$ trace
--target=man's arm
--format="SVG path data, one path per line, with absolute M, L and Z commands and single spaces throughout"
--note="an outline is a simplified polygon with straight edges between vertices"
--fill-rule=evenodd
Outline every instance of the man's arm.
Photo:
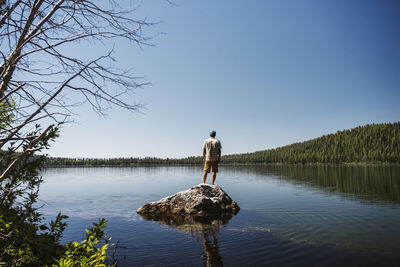
M 218 151 L 218 164 L 220 162 L 221 154 L 221 146 L 219 146 Z
M 205 163 L 206 153 L 206 149 L 204 145 L 203 147 L 203 163 Z

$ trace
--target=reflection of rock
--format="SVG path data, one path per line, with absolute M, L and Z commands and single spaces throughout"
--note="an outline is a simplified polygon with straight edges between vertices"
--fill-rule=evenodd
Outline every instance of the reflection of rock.
M 220 229 L 222 229 L 228 222 L 233 215 L 228 215 L 220 216 L 222 215 L 208 216 L 192 216 L 188 215 L 184 216 L 180 215 L 169 215 L 171 216 L 160 217 L 154 218 L 143 216 L 144 219 L 153 220 L 159 221 L 161 223 L 172 227 L 180 232 L 184 233 L 189 234 L 194 237 L 199 237 L 202 239 L 203 247 L 203 256 L 204 266 L 208 266 L 213 267 L 223 266 L 222 256 L 219 253 L 217 235 Z
M 177 194 L 162 199 L 157 201 L 146 204 L 137 210 L 137 213 L 148 219 L 160 221 L 170 217 L 170 220 L 178 220 L 177 223 L 170 223 L 173 224 L 181 224 L 179 220 L 186 220 L 179 217 L 184 217 L 188 215 L 193 218 L 198 217 L 194 220 L 208 220 L 207 217 L 222 217 L 235 215 L 239 210 L 239 206 L 223 191 L 221 187 L 213 185 L 200 184 L 185 191 L 178 192 Z
M 155 216 L 147 215 L 142 215 L 142 217 L 147 220 L 159 221 L 163 224 L 175 226 L 188 225 L 199 224 L 212 225 L 221 224 L 225 224 L 234 216 L 230 214 L 207 216 L 184 215 L 175 214 Z
M 170 215 L 168 216 L 159 216 L 155 217 L 141 216 L 147 220 L 157 221 L 165 225 L 172 226 L 177 230 L 184 232 L 189 233 L 193 236 L 202 236 L 203 231 L 211 229 L 215 231 L 218 231 L 224 227 L 234 215 L 224 215 L 206 216 L 174 215 Z

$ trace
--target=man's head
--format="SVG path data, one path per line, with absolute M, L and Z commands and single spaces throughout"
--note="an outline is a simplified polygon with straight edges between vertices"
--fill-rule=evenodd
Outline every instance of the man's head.
M 214 130 L 210 132 L 210 136 L 213 137 L 217 136 L 216 135 L 216 130 L 215 132 Z

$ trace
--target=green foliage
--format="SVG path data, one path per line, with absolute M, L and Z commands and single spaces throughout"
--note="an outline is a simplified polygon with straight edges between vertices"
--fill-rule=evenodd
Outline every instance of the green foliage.
M 53 265 L 58 261 L 59 266 L 104 266 L 109 240 L 104 236 L 105 220 L 103 219 L 91 229 L 87 231 L 86 240 L 80 243 L 74 242 L 62 246 L 60 242 L 67 224 L 63 221 L 68 217 L 59 213 L 54 221 L 47 224 L 43 223 L 43 217 L 39 212 L 37 205 L 37 200 L 42 179 L 40 172 L 46 157 L 34 155 L 34 152 L 48 147 L 50 142 L 58 136 L 58 128 L 51 128 L 33 147 L 30 141 L 22 145 L 24 153 L 16 153 L 12 143 L 7 151 L 0 151 L 1 158 L 0 171 L 7 174 L 0 176 L 0 262 L 4 262 L 11 266 L 48 266 Z M 38 136 L 42 130 L 37 124 L 34 130 L 27 136 Z M 15 162 L 15 161 L 19 161 L 17 165 L 8 172 L 4 171 Z M 101 242 L 106 244 L 100 248 L 95 247 Z
M 71 242 L 65 245 L 66 251 L 60 258 L 55 266 L 65 267 L 88 266 L 106 266 L 106 254 L 109 244 L 110 238 L 105 237 L 105 231 L 106 223 L 105 219 L 100 219 L 98 223 L 93 223 L 93 228 L 86 230 L 86 239 L 80 243 L 76 242 Z
M 42 181 L 40 174 L 41 166 L 45 159 L 45 156 L 33 156 L 34 151 L 37 151 L 48 146 L 50 141 L 57 137 L 57 128 L 52 129 L 37 142 L 35 146 L 30 146 L 29 142 L 22 144 L 24 153 L 16 153 L 12 143 L 7 151 L 0 151 L 1 159 L 0 170 L 3 174 L 0 178 L 0 212 L 1 216 L 0 229 L 0 261 L 6 262 L 11 266 L 44 266 L 53 262 L 55 256 L 60 255 L 64 249 L 58 242 L 62 236 L 66 224 L 61 221 L 67 217 L 59 214 L 55 221 L 50 222 L 49 226 L 43 224 L 43 218 L 38 209 L 36 204 L 39 191 L 39 186 Z M 38 125 L 29 135 L 37 136 L 41 130 Z M 5 171 L 11 166 L 15 166 L 8 171 Z
M 67 224 L 61 221 L 67 217 L 59 214 L 55 221 L 50 222 L 50 226 L 51 230 L 44 232 L 40 232 L 39 229 L 49 229 L 44 225 L 37 226 L 37 223 L 22 222 L 14 217 L 12 222 L 6 223 L 2 220 L 0 220 L 0 235 L 5 238 L 1 242 L 2 255 L 0 254 L 2 260 L 13 266 L 44 266 L 53 262 L 54 262 L 54 258 L 61 254 L 65 249 L 58 243 Z
M 2 249 L 2 253 L 0 259 L 12 266 L 58 266 L 62 267 L 91 266 L 112 266 L 107 264 L 107 257 L 106 252 L 110 245 L 109 243 L 111 239 L 105 236 L 105 231 L 106 223 L 105 219 L 100 219 L 98 223 L 93 223 L 93 227 L 86 231 L 86 239 L 81 242 L 71 242 L 62 246 L 58 243 L 67 224 L 62 221 L 68 217 L 60 214 L 59 213 L 55 221 L 50 222 L 50 228 L 45 227 L 48 231 L 44 233 L 37 234 L 38 229 L 31 229 L 28 235 L 27 230 L 14 227 L 14 223 L 10 222 L 6 223 L 0 215 L 0 241 L 7 240 L 7 244 L 3 244 Z M 11 242 L 10 236 L 15 237 L 13 233 L 18 233 L 18 237 L 22 239 L 18 244 L 15 239 Z M 29 224 L 24 225 L 31 228 Z M 33 235 L 34 239 L 28 237 Z
M 4 101 L 0 102 L 0 129 L 4 129 L 10 126 L 12 123 L 15 116 L 13 112 L 15 107 L 16 102 L 13 99 L 9 101 Z
M 4 7 L 6 3 L 6 0 L 0 0 L 0 15 L 2 15 L 6 10 L 6 8 Z
M 58 128 L 52 128 L 43 135 L 40 126 L 36 124 L 35 128 L 26 136 L 32 136 L 33 139 L 40 135 L 41 137 L 33 146 L 31 142 L 26 142 L 21 145 L 23 152 L 13 152 L 16 150 L 12 143 L 6 151 L 0 151 L 1 158 L 0 169 L 2 174 L 0 180 L 0 262 L 4 262 L 11 266 L 46 266 L 54 264 L 56 260 L 68 253 L 71 248 L 60 244 L 61 239 L 66 226 L 65 220 L 67 216 L 59 214 L 54 221 L 47 224 L 43 223 L 43 216 L 41 215 L 37 206 L 37 200 L 39 192 L 39 186 L 43 180 L 40 173 L 45 156 L 35 156 L 33 152 L 48 148 L 50 141 L 54 140 L 58 135 Z M 95 236 L 90 238 L 89 243 L 96 244 L 97 240 L 102 237 L 100 228 L 105 226 L 105 222 L 94 228 L 93 233 Z M 90 259 L 97 264 L 103 260 L 103 258 L 93 257 Z M 10 171 L 6 171 L 10 166 L 15 166 Z M 103 247 L 104 252 L 107 247 Z

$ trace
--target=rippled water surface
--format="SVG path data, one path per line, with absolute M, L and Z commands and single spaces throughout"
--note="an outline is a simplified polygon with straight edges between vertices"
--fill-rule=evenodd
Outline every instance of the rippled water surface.
M 122 246 L 116 251 L 121 266 L 319 266 L 398 266 L 400 259 L 400 166 L 267 166 L 262 167 L 221 167 L 216 181 L 241 207 L 240 212 L 224 225 L 218 227 L 198 226 L 176 227 L 157 222 L 147 221 L 136 214 L 136 209 L 144 204 L 189 188 L 200 183 L 202 179 L 202 168 L 196 167 L 81 168 L 70 168 L 48 169 L 43 173 L 44 182 L 41 188 L 40 199 L 44 206 L 41 211 L 50 220 L 60 211 L 69 216 L 67 229 L 64 236 L 64 241 L 84 239 L 84 230 L 100 217 L 108 218 L 107 234 Z

